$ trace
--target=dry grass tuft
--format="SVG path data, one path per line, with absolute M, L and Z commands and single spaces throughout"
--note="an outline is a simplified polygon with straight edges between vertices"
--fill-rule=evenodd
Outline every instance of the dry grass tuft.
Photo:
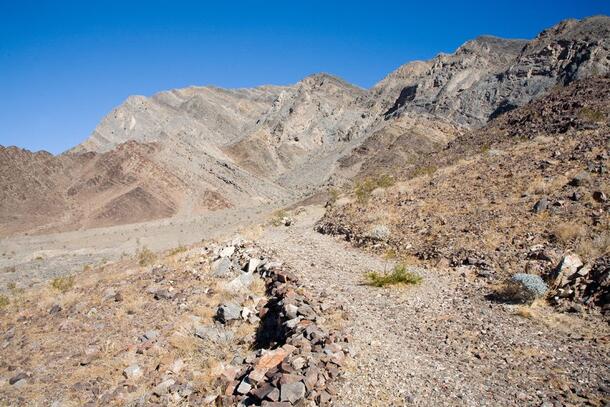
M 168 257 L 170 257 L 187 251 L 188 250 L 186 246 L 181 245 L 173 249 L 168 253 Z
M 152 264 L 156 261 L 157 257 L 155 253 L 145 247 L 143 247 L 143 248 L 139 250 L 137 254 L 138 260 L 138 264 L 141 266 L 147 266 Z
M 595 236 L 591 239 L 584 240 L 580 242 L 575 251 L 584 259 L 590 261 L 595 259 L 604 255 L 610 254 L 610 227 L 609 229 L 604 230 Z
M 434 165 L 428 165 L 430 166 L 425 166 L 419 167 L 414 170 L 412 174 L 413 177 L 428 176 L 432 176 L 439 169 Z
M 568 222 L 564 222 L 556 225 L 552 233 L 555 239 L 559 242 L 565 244 L 585 235 L 586 233 L 586 229 L 584 225 Z
M 70 290 L 74 285 L 74 280 L 75 282 L 74 276 L 66 276 L 62 277 L 58 277 L 53 280 L 52 281 L 51 286 L 55 289 L 64 293 Z

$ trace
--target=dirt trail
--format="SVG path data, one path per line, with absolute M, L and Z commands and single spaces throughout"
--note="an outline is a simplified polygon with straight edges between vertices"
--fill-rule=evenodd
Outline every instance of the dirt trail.
M 372 270 L 383 270 L 385 261 L 359 250 L 336 238 L 319 234 L 313 230 L 313 224 L 322 214 L 322 208 L 308 208 L 307 212 L 299 216 L 293 226 L 270 228 L 260 237 L 260 243 L 273 250 L 294 269 L 304 284 L 316 294 L 333 298 L 344 305 L 349 315 L 346 328 L 353 338 L 354 365 L 347 368 L 345 378 L 339 386 L 335 405 L 354 406 L 420 405 L 425 406 L 508 406 L 601 405 L 608 400 L 610 364 L 607 324 L 597 317 L 556 314 L 546 307 L 526 309 L 528 318 L 516 314 L 524 312 L 523 308 L 491 302 L 484 297 L 490 292 L 489 283 L 474 274 L 474 270 L 444 270 L 416 269 L 424 278 L 422 284 L 413 287 L 373 288 L 362 284 L 363 273 Z

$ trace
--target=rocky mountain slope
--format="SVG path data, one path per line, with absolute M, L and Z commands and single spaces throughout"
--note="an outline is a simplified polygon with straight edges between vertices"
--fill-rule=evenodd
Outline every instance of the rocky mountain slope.
M 419 155 L 440 150 L 457 137 L 483 125 L 489 120 L 548 93 L 553 87 L 566 85 L 575 80 L 610 72 L 610 17 L 599 16 L 586 19 L 565 21 L 543 32 L 532 41 L 503 39 L 485 36 L 469 41 L 452 54 L 441 54 L 430 61 L 409 63 L 399 68 L 368 91 L 326 74 L 312 75 L 293 85 L 228 90 L 211 87 L 193 87 L 162 92 L 151 97 L 132 96 L 105 117 L 86 141 L 58 157 L 1 147 L 3 155 L 0 222 L 2 235 L 27 230 L 45 231 L 135 222 L 171 216 L 187 216 L 226 207 L 287 202 L 312 193 L 327 184 L 340 184 L 350 179 L 417 162 Z
M 588 263 L 575 286 L 562 290 L 558 299 L 571 298 L 610 313 L 610 290 L 607 265 L 610 252 L 609 179 L 607 168 L 610 158 L 610 77 L 596 77 L 577 81 L 525 106 L 510 112 L 477 130 L 458 137 L 441 151 L 421 155 L 417 163 L 396 168 L 395 177 L 389 181 L 370 178 L 357 184 L 331 205 L 318 227 L 318 231 L 340 235 L 353 242 L 383 252 L 389 248 L 405 256 L 458 267 L 464 265 L 483 270 L 480 275 L 498 280 L 523 270 L 553 280 L 562 256 L 575 252 L 581 266 Z

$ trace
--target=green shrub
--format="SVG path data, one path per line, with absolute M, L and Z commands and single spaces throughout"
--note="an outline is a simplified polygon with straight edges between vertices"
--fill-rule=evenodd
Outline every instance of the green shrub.
M 0 295 L 0 308 L 2 308 L 8 305 L 9 304 L 9 300 L 6 296 L 2 295 Z
M 51 284 L 52 287 L 62 292 L 66 292 L 72 288 L 74 284 L 74 276 L 67 276 L 63 277 L 58 277 L 53 280 Z
M 377 287 L 383 287 L 388 285 L 403 284 L 419 284 L 423 278 L 407 270 L 405 265 L 400 264 L 395 266 L 391 273 L 381 273 L 374 271 L 366 273 L 365 277 L 366 279 L 366 284 Z

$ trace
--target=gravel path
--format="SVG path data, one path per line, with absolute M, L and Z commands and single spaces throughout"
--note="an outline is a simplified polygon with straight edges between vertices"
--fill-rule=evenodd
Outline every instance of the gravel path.
M 490 292 L 489 283 L 475 275 L 474 270 L 455 270 L 447 271 L 416 269 L 425 278 L 420 285 L 409 287 L 373 288 L 362 284 L 363 272 L 383 269 L 384 261 L 352 247 L 340 240 L 313 232 L 313 225 L 322 213 L 321 208 L 308 208 L 306 213 L 298 216 L 293 226 L 268 229 L 260 239 L 261 244 L 273 250 L 296 271 L 305 286 L 315 293 L 335 299 L 346 307 L 349 317 L 346 328 L 353 338 L 354 359 L 338 389 L 335 406 L 378 406 L 401 405 L 436 406 L 538 406 L 603 405 L 610 401 L 608 326 L 600 317 L 557 314 L 547 307 L 528 309 L 529 318 L 515 314 L 523 308 L 491 302 L 484 297 Z

